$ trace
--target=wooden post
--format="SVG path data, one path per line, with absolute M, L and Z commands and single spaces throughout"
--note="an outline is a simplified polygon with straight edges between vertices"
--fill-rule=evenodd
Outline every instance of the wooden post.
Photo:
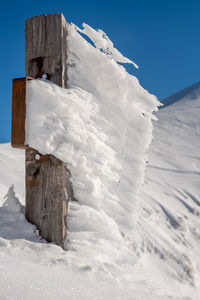
M 70 180 L 70 173 L 66 164 L 52 155 L 41 155 L 36 149 L 26 148 L 26 216 L 27 220 L 36 225 L 39 230 L 41 236 L 49 242 L 54 242 L 63 247 L 67 229 L 66 219 L 68 202 L 73 195 Z M 66 51 L 66 40 L 68 24 L 62 14 L 52 14 L 33 17 L 26 20 L 25 31 L 25 61 L 26 77 L 41 78 L 43 74 L 50 80 L 65 88 L 67 84 Z
M 43 15 L 30 18 L 26 20 L 25 29 L 25 61 L 26 77 L 41 78 L 43 74 L 46 74 L 48 79 L 56 83 L 62 87 L 66 88 L 67 82 L 67 74 L 66 61 L 67 57 L 66 48 L 66 41 L 68 24 L 62 14 L 50 14 L 46 15 Z

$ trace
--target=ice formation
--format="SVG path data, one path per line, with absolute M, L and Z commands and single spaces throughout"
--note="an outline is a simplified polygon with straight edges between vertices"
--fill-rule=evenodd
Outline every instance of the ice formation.
M 123 66 L 119 65 L 116 61 L 125 62 L 130 62 L 114 48 L 112 43 L 101 30 L 97 32 L 85 24 L 82 32 L 92 39 L 96 47 L 87 42 L 79 33 L 80 29 L 73 25 L 70 26 L 67 38 L 68 89 L 64 89 L 47 80 L 36 80 L 28 82 L 27 100 L 26 141 L 29 145 L 43 153 L 52 154 L 67 163 L 71 172 L 74 192 L 77 202 L 70 202 L 69 208 L 68 225 L 69 232 L 67 245 L 68 249 L 80 249 L 85 254 L 88 250 L 89 256 L 97 260 L 100 256 L 102 261 L 123 259 L 118 248 L 124 248 L 125 256 L 128 249 L 125 241 L 131 240 L 132 232 L 134 228 L 134 210 L 137 205 L 136 196 L 143 182 L 146 163 L 146 153 L 152 138 L 152 114 L 159 104 L 156 97 L 150 94 L 142 88 L 135 77 L 127 73 Z M 106 49 L 110 48 L 112 55 L 108 55 Z
M 131 242 L 124 237 L 124 247 L 120 247 L 120 242 L 112 243 L 110 239 L 100 239 L 96 233 L 102 222 L 95 222 L 96 216 L 91 221 L 94 225 L 93 235 L 77 227 L 79 231 L 75 232 L 75 227 L 70 224 L 70 238 L 68 251 L 64 251 L 62 248 L 50 243 L 46 243 L 36 236 L 35 228 L 26 221 L 24 215 L 19 210 L 17 197 L 24 204 L 24 150 L 11 148 L 11 144 L 0 144 L 0 204 L 5 203 L 0 209 L 0 299 L 45 299 L 74 300 L 78 299 L 99 300 L 110 299 L 139 300 L 143 299 L 154 300 L 198 300 L 200 293 L 200 258 L 199 254 L 200 240 L 200 201 L 199 186 L 200 164 L 199 154 L 200 144 L 199 132 L 200 124 L 199 114 L 200 104 L 200 89 L 198 84 L 186 91 L 182 91 L 179 100 L 175 94 L 167 100 L 172 103 L 155 113 L 159 119 L 154 125 L 154 138 L 149 149 L 149 161 L 144 186 L 138 196 L 138 209 L 134 213 L 135 227 L 131 237 Z M 50 91 L 48 95 L 53 95 L 53 90 L 47 83 L 43 82 Z M 83 223 L 85 215 L 83 214 L 78 221 Z M 16 197 L 13 192 L 12 182 L 15 186 Z M 2 198 L 7 192 L 6 201 Z

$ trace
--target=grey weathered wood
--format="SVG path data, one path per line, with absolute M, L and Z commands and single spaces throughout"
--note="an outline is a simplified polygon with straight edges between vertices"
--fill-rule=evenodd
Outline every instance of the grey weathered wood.
M 67 211 L 67 204 L 72 195 L 72 187 L 70 181 L 70 173 L 66 164 L 52 155 L 42 155 L 38 161 L 35 156 L 39 151 L 30 148 L 26 150 L 26 218 L 38 228 L 41 236 L 49 242 L 54 242 L 63 247 L 63 243 L 66 235 L 67 229 L 66 219 Z M 35 78 L 40 78 L 43 74 L 47 74 L 48 79 L 56 83 L 62 87 L 66 87 L 67 83 L 66 52 L 66 39 L 68 26 L 64 17 L 62 14 L 51 14 L 34 17 L 26 20 L 25 31 L 25 61 L 26 75 Z
M 67 83 L 66 52 L 66 40 L 68 24 L 62 14 L 49 14 L 47 15 L 43 15 L 30 18 L 26 20 L 25 29 L 25 62 L 26 76 L 30 76 L 34 78 L 42 77 L 42 74 L 48 74 L 48 79 L 54 82 L 63 87 L 66 87 Z
M 42 155 L 36 150 L 29 148 L 26 152 L 26 216 L 28 221 L 36 225 L 39 230 L 41 235 L 49 242 L 54 242 L 62 247 L 64 246 L 63 242 L 67 232 L 66 220 L 69 197 L 71 198 L 71 194 L 70 173 L 65 163 L 51 155 Z

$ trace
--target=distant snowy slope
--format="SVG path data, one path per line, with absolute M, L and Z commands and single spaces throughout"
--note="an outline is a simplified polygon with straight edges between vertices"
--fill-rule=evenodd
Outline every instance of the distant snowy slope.
M 184 99 L 184 97 L 186 97 L 192 99 L 198 97 L 199 97 L 200 89 L 200 82 L 198 82 L 176 93 L 171 96 L 168 97 L 162 101 L 165 107 L 176 102 L 177 101 Z
M 150 265 L 147 276 L 148 278 L 156 264 L 159 264 L 160 273 L 163 283 L 163 289 L 167 280 L 169 287 L 173 290 L 177 283 L 182 281 L 182 290 L 189 285 L 200 288 L 200 191 L 200 119 L 199 115 L 200 109 L 200 86 L 197 84 L 169 98 L 174 103 L 163 108 L 157 113 L 159 121 L 155 123 L 154 138 L 153 142 L 150 147 L 149 158 L 149 165 L 147 169 L 147 174 L 144 187 L 140 197 L 140 210 L 138 214 L 137 230 L 140 242 L 137 246 L 143 254 L 143 264 L 146 269 L 150 261 L 154 261 L 155 265 Z M 184 97 L 177 100 L 177 95 Z M 200 290 L 199 295 L 196 299 L 200 299 Z M 153 281 L 157 282 L 157 277 Z

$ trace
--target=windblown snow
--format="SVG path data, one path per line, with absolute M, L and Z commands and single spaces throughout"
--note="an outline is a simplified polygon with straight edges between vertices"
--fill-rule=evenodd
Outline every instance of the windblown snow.
M 152 114 L 159 102 L 141 87 L 136 78 L 130 75 L 116 62 L 128 62 L 121 54 L 116 54 L 113 44 L 102 31 L 95 31 L 87 25 L 81 30 L 72 24 L 68 37 L 68 89 L 63 89 L 46 80 L 36 80 L 28 82 L 27 129 L 26 143 L 44 153 L 50 153 L 67 162 L 72 174 L 72 180 L 76 201 L 70 202 L 68 223 L 69 231 L 64 250 L 41 239 L 36 228 L 24 219 L 24 154 L 22 150 L 11 149 L 9 144 L 0 144 L 0 167 L 2 171 L 0 175 L 0 213 L 0 299 L 81 299 L 98 300 L 102 299 L 145 300 L 167 299 L 198 300 L 200 293 L 200 258 L 199 254 L 200 242 L 200 206 L 199 183 L 200 167 L 199 160 L 200 138 L 200 122 L 198 114 L 200 106 L 200 89 L 196 85 L 179 99 L 175 96 L 170 99 L 170 104 L 156 113 L 159 120 L 154 123 L 154 139 L 149 150 L 149 160 L 146 176 L 144 181 L 148 147 L 152 138 Z M 90 37 L 96 48 L 87 42 L 77 31 Z
M 68 54 L 68 88 L 64 89 L 48 81 L 40 80 L 29 81 L 27 95 L 26 138 L 26 143 L 42 153 L 52 154 L 67 163 L 70 170 L 75 199 L 69 203 L 68 228 L 69 232 L 67 237 L 66 248 L 78 250 L 77 257 L 88 256 L 92 264 L 100 261 L 110 264 L 123 263 L 129 255 L 132 260 L 132 255 L 124 241 L 131 238 L 134 225 L 134 212 L 136 205 L 136 196 L 143 182 L 147 155 L 147 150 L 152 138 L 152 112 L 157 109 L 158 102 L 155 96 L 151 95 L 141 87 L 137 79 L 126 72 L 126 70 L 113 59 L 117 56 L 111 56 L 99 50 L 103 39 L 107 44 L 112 46 L 111 51 L 115 54 L 114 47 L 107 37 L 103 38 L 102 34 L 85 25 L 84 34 L 90 35 L 95 33 L 95 44 L 98 44 L 98 49 L 91 45 L 79 34 L 74 25 L 71 25 L 67 38 Z M 115 59 L 125 62 L 130 62 L 121 55 L 120 59 Z

